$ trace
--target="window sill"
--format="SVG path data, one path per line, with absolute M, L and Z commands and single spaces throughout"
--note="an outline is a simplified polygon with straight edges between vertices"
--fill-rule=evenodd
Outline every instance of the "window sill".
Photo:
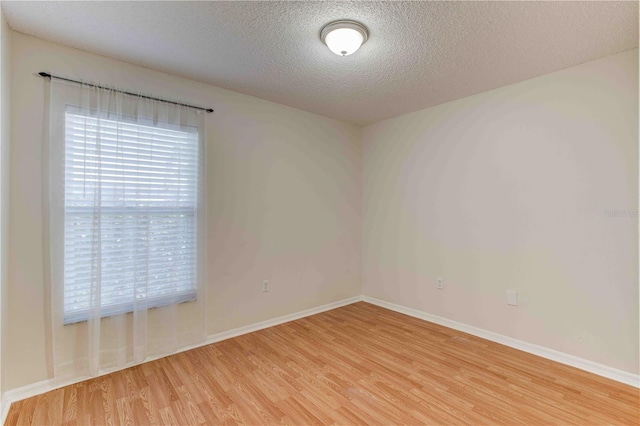
M 150 299 L 146 299 L 147 305 L 145 309 L 150 309 L 195 301 L 197 300 L 197 292 L 194 290 L 188 292 Z M 134 303 L 125 303 L 127 304 L 112 305 L 100 308 L 100 318 L 110 317 L 134 312 Z M 77 311 L 72 313 L 65 313 L 63 325 L 68 325 L 88 321 L 90 314 L 90 310 Z

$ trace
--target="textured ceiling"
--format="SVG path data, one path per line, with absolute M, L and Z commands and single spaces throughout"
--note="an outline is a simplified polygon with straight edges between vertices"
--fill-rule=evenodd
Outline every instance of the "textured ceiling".
M 233 90 L 353 123 L 366 124 L 527 79 L 638 46 L 638 2 L 191 2 L 22 2 L 2 1 L 2 7 L 10 26 L 15 30 L 63 44 Z M 368 25 L 371 38 L 359 51 L 349 57 L 337 57 L 319 41 L 319 31 L 324 24 L 335 19 L 355 19 Z

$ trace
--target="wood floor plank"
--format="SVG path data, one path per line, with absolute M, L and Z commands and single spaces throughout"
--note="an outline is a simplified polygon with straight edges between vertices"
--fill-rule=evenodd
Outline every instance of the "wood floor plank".
M 63 388 L 12 404 L 5 425 L 193 425 L 206 424 L 229 425 L 329 425 L 506 424 L 560 425 L 579 424 L 640 424 L 640 390 L 614 381 L 441 326 L 361 302 L 168 357 Z

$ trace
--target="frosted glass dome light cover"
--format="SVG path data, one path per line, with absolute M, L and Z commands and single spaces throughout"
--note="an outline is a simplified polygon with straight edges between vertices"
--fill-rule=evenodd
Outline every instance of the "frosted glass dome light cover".
M 354 21 L 344 21 L 337 21 L 327 24 L 321 31 L 321 39 L 329 48 L 334 53 L 341 56 L 347 56 L 352 54 L 359 49 L 362 44 L 368 39 L 368 31 L 364 25 Z
M 332 31 L 326 36 L 325 41 L 330 50 L 336 54 L 344 56 L 350 55 L 359 49 L 364 39 L 361 33 L 351 28 L 340 28 Z

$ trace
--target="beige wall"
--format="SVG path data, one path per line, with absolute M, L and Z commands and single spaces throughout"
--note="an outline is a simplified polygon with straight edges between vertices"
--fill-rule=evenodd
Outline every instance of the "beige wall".
M 44 81 L 35 74 L 42 71 L 101 82 L 214 108 L 215 112 L 207 117 L 207 168 L 209 287 L 209 333 L 216 333 L 361 294 L 361 177 L 360 128 L 313 114 L 58 45 L 14 32 L 12 43 L 12 124 L 10 215 L 9 324 L 6 381 L 8 390 L 47 378 L 42 246 L 41 146 L 43 126 Z M 271 292 L 261 293 L 263 279 L 271 280 Z
M 1 117 L 0 126 L 0 397 L 5 389 L 4 381 L 5 377 L 3 373 L 5 364 L 5 357 L 3 352 L 6 348 L 6 329 L 7 323 L 6 318 L 8 272 L 7 261 L 8 225 L 9 165 L 10 123 L 10 104 L 11 38 L 12 32 L 8 26 L 1 10 L 0 11 L 0 112 Z
M 633 373 L 638 373 L 638 81 L 638 50 L 633 50 L 499 89 L 370 125 L 363 129 L 363 288 L 364 294 L 533 343 Z M 519 307 L 506 305 L 506 289 L 519 291 Z M 631 216 L 607 217 L 606 210 L 631 210 Z M 436 290 L 436 277 L 445 277 L 445 290 Z

